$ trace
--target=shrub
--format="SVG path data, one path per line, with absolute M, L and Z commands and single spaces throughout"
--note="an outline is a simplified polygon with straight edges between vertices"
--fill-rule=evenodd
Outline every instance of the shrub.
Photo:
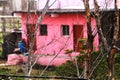
M 77 70 L 75 65 L 76 64 L 71 61 L 67 61 L 66 64 L 64 64 L 58 67 L 56 67 L 56 71 L 55 72 L 57 76 L 71 77 L 77 77 Z M 80 71 L 83 71 L 81 70 L 83 69 L 79 68 Z

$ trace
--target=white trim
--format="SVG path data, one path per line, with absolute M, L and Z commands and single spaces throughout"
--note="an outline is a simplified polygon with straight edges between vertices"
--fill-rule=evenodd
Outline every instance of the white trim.
M 4 16 L 0 15 L 0 18 L 21 18 L 21 16 Z

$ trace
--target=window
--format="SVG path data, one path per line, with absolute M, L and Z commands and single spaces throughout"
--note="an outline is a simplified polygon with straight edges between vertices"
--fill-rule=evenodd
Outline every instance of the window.
M 69 35 L 69 25 L 62 25 L 62 35 Z
M 47 25 L 40 25 L 40 35 L 42 36 L 46 36 L 47 34 Z

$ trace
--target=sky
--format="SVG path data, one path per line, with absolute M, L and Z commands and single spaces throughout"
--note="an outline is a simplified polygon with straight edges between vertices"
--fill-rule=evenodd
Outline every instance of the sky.
M 49 5 L 51 10 L 52 9 L 84 9 L 84 7 L 83 0 L 50 0 Z M 100 9 L 114 9 L 114 0 L 97 0 L 98 4 L 100 7 Z M 38 10 L 39 9 L 43 9 L 47 1 L 48 0 L 36 0 L 38 4 L 37 5 Z M 89 0 L 90 9 L 93 9 L 94 7 L 94 2 L 93 1 L 95 0 Z M 118 0 L 118 3 L 120 9 L 120 0 Z

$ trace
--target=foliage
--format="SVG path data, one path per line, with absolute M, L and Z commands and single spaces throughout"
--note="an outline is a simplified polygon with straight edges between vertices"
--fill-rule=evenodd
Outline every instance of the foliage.
M 73 52 L 73 50 L 71 50 L 67 49 L 66 51 L 65 49 L 65 54 L 69 54 Z
M 5 74 L 9 72 L 10 70 L 6 68 L 2 68 L 4 67 L 0 68 L 0 74 Z
M 102 61 L 100 63 L 96 68 L 93 73 L 92 76 L 93 79 L 106 80 L 108 77 L 108 64 L 106 60 L 106 57 L 107 56 L 103 57 Z M 120 71 L 119 73 L 120 69 L 120 54 L 118 53 L 116 54 L 115 55 L 115 79 L 118 80 L 120 79 Z M 92 54 L 92 59 L 91 57 L 92 60 L 90 61 L 94 62 L 95 58 L 101 53 L 99 52 L 99 51 Z M 94 64 L 93 66 L 95 66 Z
M 91 66 L 92 70 L 91 71 L 95 68 L 95 70 L 94 69 L 92 76 L 91 74 L 91 79 L 95 79 L 96 80 L 96 79 L 101 80 L 106 80 L 107 78 L 108 73 L 108 69 L 107 65 L 106 56 L 104 56 L 102 60 L 99 64 L 98 66 L 97 64 L 98 62 L 102 57 L 102 56 L 98 58 L 98 60 L 95 59 L 99 56 L 99 54 L 102 52 L 98 51 L 97 52 L 93 52 L 91 55 Z M 85 63 L 83 62 L 86 57 L 87 56 L 82 54 L 84 53 L 83 51 L 81 56 L 77 56 L 79 57 L 77 59 L 79 63 Z M 95 67 L 97 65 L 96 69 Z M 95 62 L 95 60 L 96 60 L 96 61 Z M 84 67 L 84 66 L 83 65 L 83 67 Z
M 108 75 L 108 70 L 107 63 L 105 55 L 102 60 L 96 68 L 93 73 L 91 77 L 91 79 L 100 80 L 106 80 Z M 94 62 L 100 53 L 100 51 L 92 53 L 91 60 L 92 63 Z M 92 64 L 92 68 L 93 67 L 97 66 L 95 65 L 97 64 Z M 99 58 L 99 59 L 100 60 L 102 57 Z M 98 63 L 98 61 L 95 62 Z
M 76 68 L 74 62 L 70 61 L 67 62 L 67 63 L 60 66 L 56 68 L 55 74 L 58 76 L 73 77 L 77 77 L 77 73 Z M 106 56 L 104 56 L 102 60 L 98 66 L 97 66 L 93 72 L 93 75 L 92 73 L 91 79 L 100 80 L 107 80 L 108 76 L 108 65 L 106 60 Z M 116 54 L 115 59 L 115 79 L 118 80 L 120 79 L 120 71 L 119 73 L 120 69 L 120 54 Z M 78 55 L 77 60 L 79 64 L 78 64 L 80 71 L 81 74 L 83 70 L 83 65 L 82 65 L 84 60 L 86 56 L 87 55 L 81 55 L 83 56 L 79 56 Z M 94 68 L 96 65 L 97 64 L 93 64 L 93 63 L 99 55 L 100 53 L 100 51 L 96 51 L 98 52 L 93 52 L 91 56 L 91 62 L 92 66 L 90 66 Z M 99 61 L 101 58 L 100 56 Z M 95 62 L 98 63 L 98 61 Z
M 44 76 L 56 76 L 71 77 L 77 77 L 77 72 L 76 68 L 75 63 L 71 61 L 68 61 L 62 65 L 58 67 L 49 67 L 44 74 Z M 93 79 L 96 80 L 107 80 L 108 74 L 108 69 L 107 65 L 106 56 L 105 56 L 100 63 L 96 68 L 93 73 L 91 77 L 91 80 Z M 23 73 L 16 73 L 16 69 L 20 68 L 17 66 L 16 67 L 12 66 L 10 68 L 10 66 L 8 67 L 0 67 L 0 74 L 4 74 L 8 73 L 6 74 L 11 73 L 9 74 L 23 75 Z M 115 79 L 118 80 L 120 79 L 120 71 L 119 73 L 120 69 L 120 54 L 118 54 L 120 53 L 116 54 L 115 59 Z M 36 75 L 35 76 L 39 74 L 45 67 L 46 66 L 35 65 L 33 69 L 32 75 Z M 80 74 L 81 74 L 83 70 L 83 66 L 82 68 L 81 64 L 83 61 L 85 57 L 86 56 L 80 56 L 82 57 L 77 57 L 78 63 Z M 91 60 L 92 64 L 100 53 L 99 51 L 98 52 L 94 52 L 92 55 Z M 22 78 L 15 78 L 18 80 L 22 80 Z M 95 66 L 94 64 L 93 66 Z
M 120 79 L 120 64 L 116 63 L 115 66 L 115 79 L 118 80 Z
M 115 56 L 115 79 L 118 80 L 120 79 L 120 53 L 116 53 Z
M 75 65 L 72 61 L 67 61 L 66 64 L 64 64 L 58 67 L 56 67 L 56 71 L 55 72 L 57 76 L 71 77 L 77 77 L 77 71 Z M 82 71 L 81 67 L 79 70 L 80 71 Z
M 87 39 L 85 38 L 80 38 L 78 41 L 78 42 L 83 44 L 87 42 Z

